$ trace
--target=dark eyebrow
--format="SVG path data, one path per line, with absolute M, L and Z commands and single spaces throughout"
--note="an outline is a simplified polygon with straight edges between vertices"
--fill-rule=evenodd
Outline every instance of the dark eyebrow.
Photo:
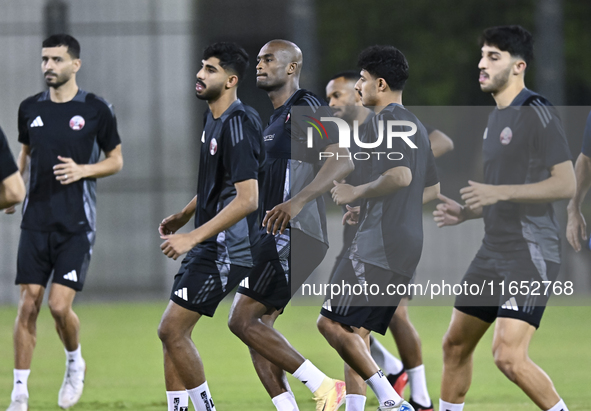
M 217 71 L 217 67 L 214 66 L 210 64 L 205 64 L 204 67 L 208 69 L 213 69 Z

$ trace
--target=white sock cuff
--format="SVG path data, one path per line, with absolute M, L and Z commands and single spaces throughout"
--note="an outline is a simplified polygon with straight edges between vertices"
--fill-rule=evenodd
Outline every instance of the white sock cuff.
M 364 395 L 352 394 L 347 394 L 345 398 L 346 398 L 345 405 L 346 403 L 346 407 L 345 411 L 363 411 L 365 408 L 366 398 Z
M 215 407 L 209 389 L 207 381 L 199 386 L 192 389 L 189 389 L 186 391 L 192 400 L 195 407 L 197 411 L 203 411 L 208 410 L 215 411 Z M 201 395 L 205 392 L 205 396 Z
M 72 355 L 77 355 L 81 354 L 81 345 L 79 344 L 76 350 L 72 351 L 68 351 L 64 346 L 64 349 L 67 355 L 69 354 Z
M 307 359 L 296 369 L 296 371 L 292 374 L 295 378 L 299 379 L 306 370 L 309 367 L 314 365 Z
M 189 397 L 187 391 L 183 390 L 184 391 L 166 391 L 168 407 L 168 411 L 178 411 L 182 407 L 187 407 L 188 409 Z
M 418 366 L 411 369 L 406 369 L 406 373 L 408 374 L 412 374 L 418 372 L 424 372 L 425 368 L 424 364 L 422 364 Z
M 466 403 L 455 404 L 446 402 L 441 399 L 440 398 L 439 403 L 440 404 L 439 409 L 441 411 L 463 411 L 464 405 Z
M 306 385 L 307 388 L 313 393 L 320 388 L 325 378 L 327 378 L 325 374 L 321 371 L 308 360 L 305 360 L 302 364 L 293 374 L 293 376 Z
M 297 405 L 295 401 L 295 398 L 292 393 L 288 391 L 281 394 L 277 396 L 272 398 L 272 401 L 277 410 L 278 411 L 298 411 Z
M 560 400 L 558 403 L 548 410 L 549 411 L 568 411 L 568 409 L 566 406 L 566 405 L 562 399 L 560 399 Z
M 30 374 L 31 370 L 29 369 L 13 369 L 13 374 L 15 378 L 28 378 L 28 377 Z

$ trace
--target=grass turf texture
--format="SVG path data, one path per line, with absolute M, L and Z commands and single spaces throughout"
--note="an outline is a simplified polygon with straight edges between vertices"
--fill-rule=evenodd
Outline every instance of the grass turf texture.
M 160 343 L 155 333 L 165 303 L 142 304 L 96 304 L 75 306 L 82 323 L 81 335 L 83 352 L 88 368 L 84 396 L 72 410 L 109 410 L 128 409 L 149 411 L 166 410 Z M 591 307 L 551 307 L 547 311 L 530 349 L 530 356 L 548 372 L 571 411 L 591 409 L 591 326 Z M 202 356 L 210 388 L 218 410 L 265 411 L 275 410 L 253 369 L 246 347 L 228 331 L 226 323 L 230 302 L 226 301 L 220 305 L 214 319 L 202 318 L 192 335 Z M 38 322 L 38 339 L 29 382 L 30 410 L 58 410 L 57 395 L 64 373 L 65 357 L 48 310 L 44 306 Z M 494 365 L 490 351 L 492 333 L 490 329 L 476 351 L 473 381 L 465 410 L 491 411 L 500 409 L 533 410 L 537 409 L 520 390 L 507 380 Z M 322 338 L 315 328 L 318 307 L 290 307 L 278 321 L 277 326 L 300 352 L 331 376 L 342 378 L 343 369 L 341 360 Z M 410 315 L 422 338 L 428 383 L 432 400 L 437 404 L 442 363 L 441 340 L 449 322 L 451 307 L 410 307 Z M 0 306 L 0 411 L 8 406 L 12 382 L 12 327 L 17 307 Z M 291 385 L 302 411 L 315 409 L 310 393 L 301 383 L 289 376 Z M 366 410 L 376 410 L 378 401 L 369 392 Z M 395 352 L 392 338 L 388 333 L 381 341 Z

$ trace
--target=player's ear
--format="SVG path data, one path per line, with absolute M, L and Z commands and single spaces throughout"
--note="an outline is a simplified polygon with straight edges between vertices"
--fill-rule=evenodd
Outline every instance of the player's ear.
M 226 84 L 226 88 L 230 88 L 238 86 L 237 85 L 239 80 L 237 75 L 230 75 L 227 80 Z
M 378 78 L 377 82 L 378 90 L 379 91 L 383 92 L 387 91 L 388 87 L 388 85 L 384 78 Z
M 297 63 L 295 62 L 293 62 L 288 65 L 288 67 L 287 74 L 290 75 L 295 73 L 297 69 Z
M 81 60 L 79 58 L 75 58 L 74 60 L 73 58 L 73 71 L 74 73 L 78 72 L 81 67 Z
M 527 67 L 527 63 L 524 61 L 519 59 L 519 60 L 516 61 L 513 66 L 513 71 L 515 75 L 521 74 L 521 73 L 525 72 L 525 71 Z

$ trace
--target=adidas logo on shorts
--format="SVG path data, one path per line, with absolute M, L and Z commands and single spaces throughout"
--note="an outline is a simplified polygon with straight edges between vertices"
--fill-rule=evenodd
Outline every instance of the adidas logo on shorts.
M 70 281 L 77 282 L 78 280 L 76 270 L 73 270 L 63 276 L 63 278 Z
M 240 283 L 239 286 L 245 288 L 249 289 L 249 277 L 245 277 Z
M 501 308 L 509 310 L 519 311 L 519 308 L 514 297 L 512 297 L 504 303 L 501 307 Z
M 183 288 L 178 290 L 174 292 L 174 295 L 179 296 L 177 297 L 184 299 L 182 300 L 188 301 L 187 290 L 187 288 L 185 287 Z

